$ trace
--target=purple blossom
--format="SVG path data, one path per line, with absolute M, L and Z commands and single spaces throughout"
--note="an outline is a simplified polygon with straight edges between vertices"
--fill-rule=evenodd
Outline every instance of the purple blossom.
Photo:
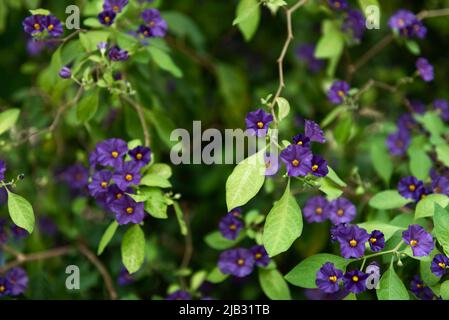
M 2 297 L 6 296 L 10 294 L 10 285 L 6 278 L 0 277 L 0 297 Z
M 24 31 L 32 36 L 36 36 L 42 34 L 45 30 L 49 36 L 54 37 L 60 37 L 63 33 L 63 28 L 61 23 L 55 16 L 51 15 L 33 15 L 24 19 L 23 23 Z
M 448 196 L 449 196 L 449 178 L 448 178 L 444 176 L 435 176 L 437 177 L 433 177 L 432 180 L 431 187 L 433 192 L 436 193 L 444 194 Z
M 289 176 L 306 176 L 310 171 L 311 163 L 313 156 L 309 149 L 298 145 L 290 145 L 282 151 L 280 155 L 281 160 L 285 163 L 287 168 L 287 172 Z
M 131 284 L 135 281 L 134 280 L 132 276 L 127 270 L 126 268 L 122 267 L 119 274 L 117 279 L 117 283 L 121 286 L 126 286 Z
M 314 154 L 311 163 L 310 172 L 315 176 L 320 177 L 326 177 L 329 171 L 328 168 L 327 161 L 320 156 Z
M 422 101 L 416 100 L 410 100 L 410 105 L 414 112 L 418 114 L 424 114 L 426 110 L 426 106 Z
M 410 283 L 410 290 L 419 298 L 423 300 L 432 300 L 435 296 L 433 292 L 429 287 L 425 286 L 419 275 L 415 275 Z
M 105 0 L 103 4 L 103 9 L 106 11 L 112 11 L 116 13 L 120 13 L 123 9 L 128 3 L 128 0 Z
M 403 240 L 409 245 L 411 246 L 414 256 L 425 256 L 429 255 L 434 248 L 434 244 L 432 236 L 427 232 L 425 230 L 422 226 L 416 224 L 414 225 L 410 225 L 407 230 L 403 231 L 402 236 Z
M 22 23 L 25 32 L 30 35 L 33 36 L 40 33 L 44 30 L 43 19 L 43 15 L 33 15 L 24 19 Z
M 154 37 L 164 37 L 166 34 L 168 29 L 168 25 L 166 21 L 161 17 L 160 12 L 156 9 L 146 9 L 141 15 L 142 18 L 149 27 L 150 27 L 151 31 L 151 36 Z
M 65 183 L 71 188 L 75 190 L 81 190 L 85 188 L 88 184 L 88 180 L 89 176 L 88 170 L 81 164 L 76 164 L 67 168 L 58 175 L 59 179 Z
M 320 143 L 325 143 L 326 141 L 323 130 L 322 130 L 318 124 L 311 120 L 305 120 L 305 136 L 311 140 L 309 141 L 314 141 Z
M 442 277 L 447 271 L 448 266 L 449 268 L 449 258 L 442 254 L 436 254 L 432 260 L 430 268 L 432 273 L 439 277 Z
M 46 216 L 41 216 L 43 217 L 39 217 L 38 221 L 39 227 L 40 232 L 48 236 L 54 236 L 56 235 L 58 231 L 58 227 L 57 226 L 51 218 Z
M 356 214 L 356 208 L 347 198 L 341 197 L 332 201 L 329 206 L 329 217 L 332 223 L 335 225 L 342 223 L 349 223 L 355 218 Z
M 189 293 L 185 291 L 179 290 L 176 291 L 170 294 L 166 297 L 166 300 L 190 300 L 192 299 Z
M 310 139 L 306 136 L 302 134 L 297 134 L 292 138 L 293 144 L 299 145 L 304 147 L 309 148 L 310 146 Z
M 100 23 L 106 26 L 109 26 L 113 24 L 116 17 L 116 13 L 114 11 L 110 10 L 106 10 L 102 12 L 98 15 L 98 17 Z
M 316 222 L 323 222 L 328 218 L 329 214 L 329 203 L 325 197 L 321 196 L 316 196 L 309 199 L 303 209 L 304 218 L 305 218 L 307 222 L 311 223 Z
M 47 46 L 47 43 L 43 41 L 38 41 L 37 39 L 31 38 L 27 40 L 27 44 L 26 45 L 27 51 L 30 56 L 36 56 L 40 54 Z
M 441 118 L 445 121 L 449 121 L 449 103 L 444 99 L 436 99 L 435 101 L 434 99 L 433 105 L 436 111 L 440 114 Z
M 421 57 L 421 58 L 418 59 L 416 63 L 416 67 L 420 75 L 424 81 L 429 82 L 433 80 L 434 78 L 434 70 L 433 66 L 429 63 L 427 59 Z
M 220 220 L 219 227 L 220 232 L 224 238 L 231 240 L 233 240 L 237 238 L 241 230 L 243 229 L 244 225 L 242 221 L 232 215 L 226 215 Z
M 91 183 L 88 186 L 89 192 L 91 196 L 96 197 L 105 194 L 108 190 L 109 183 L 112 177 L 112 173 L 108 170 L 102 170 L 97 172 L 93 175 Z
M 253 246 L 250 250 L 252 253 L 254 257 L 255 265 L 262 267 L 264 267 L 268 266 L 271 261 L 265 248 L 261 245 L 255 245 L 257 246 Z
M 91 156 L 96 158 L 91 160 L 103 166 L 109 166 L 117 168 L 122 166 L 123 160 L 123 156 L 127 153 L 128 149 L 127 143 L 120 139 L 112 138 L 103 141 L 96 146 L 95 154 Z
M 401 179 L 398 184 L 398 191 L 404 198 L 411 199 L 417 201 L 421 199 L 421 196 L 424 190 L 424 186 L 423 182 L 417 179 L 417 178 L 413 176 L 409 176 Z
M 58 74 L 59 74 L 59 76 L 63 79 L 67 79 L 71 78 L 72 72 L 71 74 L 71 69 L 69 67 L 65 66 L 63 67 L 62 67 Z
M 255 262 L 252 252 L 250 250 L 242 248 L 235 249 L 230 249 L 222 252 L 219 258 L 218 266 L 222 273 L 226 274 L 230 274 L 240 278 L 244 277 L 250 274 L 253 270 Z
M 141 179 L 140 168 L 132 162 L 127 162 L 123 163 L 121 167 L 115 171 L 112 178 L 119 188 L 124 191 L 129 187 L 133 185 L 138 185 Z
M 27 274 L 24 269 L 20 268 L 19 266 L 8 271 L 6 275 L 6 280 L 8 281 L 9 285 L 9 294 L 15 296 L 17 296 L 25 292 L 27 288 L 28 284 L 28 278 Z
M 410 131 L 417 127 L 417 123 L 413 116 L 409 113 L 405 113 L 400 116 L 397 123 L 398 129 L 400 131 Z
M 409 11 L 408 10 L 400 9 L 390 18 L 388 23 L 389 27 L 400 35 L 404 37 L 411 38 L 415 37 L 420 39 L 424 38 L 427 32 L 426 28 L 423 24 L 416 16 L 416 15 Z
M 315 54 L 314 56 L 316 46 L 313 44 L 303 44 L 296 49 L 296 54 L 300 60 L 301 60 L 305 63 L 307 67 L 311 72 L 316 73 L 320 71 L 323 67 L 325 63 L 325 61 L 324 60 L 315 58 Z
M 248 112 L 245 119 L 246 127 L 248 134 L 253 135 L 260 137 L 265 136 L 267 132 L 269 124 L 273 121 L 273 117 L 271 113 L 266 113 L 263 109 L 259 109 L 252 112 Z
M 355 294 L 361 293 L 362 292 L 366 290 L 366 279 L 368 278 L 368 274 L 362 272 L 358 270 L 355 270 L 347 272 L 344 274 L 343 279 L 344 288 L 349 291 Z
M 235 217 L 241 217 L 241 215 L 242 209 L 239 207 L 237 207 L 233 209 L 226 214 L 231 215 Z
M 373 230 L 370 235 L 369 238 L 369 243 L 370 247 L 373 252 L 378 252 L 382 250 L 385 246 L 385 239 L 384 235 L 381 231 L 377 230 Z
M 360 10 L 348 10 L 347 14 L 346 15 L 342 26 L 342 30 L 346 32 L 350 32 L 352 34 L 353 38 L 359 41 L 361 40 L 365 31 L 365 26 L 366 22 L 365 18 L 363 14 Z
M 337 80 L 338 81 L 334 81 L 327 93 L 327 97 L 330 102 L 336 105 L 342 104 L 344 101 L 344 99 L 348 93 L 350 89 L 350 88 L 349 84 L 345 81 L 341 81 Z
M 328 4 L 332 9 L 337 10 L 346 10 L 344 9 L 348 8 L 348 4 L 346 0 L 328 0 Z
M 5 177 L 6 167 L 6 163 L 2 160 L 0 160 L 0 181 L 2 181 Z
M 107 42 L 99 42 L 97 45 L 97 49 L 101 52 L 103 53 L 107 50 L 108 46 Z
M 63 28 L 61 22 L 55 16 L 51 15 L 47 15 L 42 17 L 42 22 L 49 35 L 53 37 L 58 37 L 62 35 L 63 33 Z
M 137 224 L 141 223 L 145 217 L 144 204 L 143 202 L 137 202 L 128 196 L 126 195 L 120 199 L 111 204 L 111 210 L 115 213 L 118 224 L 123 225 L 130 223 Z
M 115 46 L 111 48 L 108 53 L 108 56 L 110 60 L 115 62 L 124 61 L 128 60 L 129 56 L 128 51 L 124 50 L 122 50 L 119 46 Z
M 140 25 L 137 31 L 137 35 L 140 35 L 141 40 L 142 39 L 151 37 L 152 33 L 151 32 L 151 28 L 149 26 L 145 25 Z
M 277 156 L 273 153 L 268 153 L 264 155 L 265 168 L 266 166 L 265 175 L 268 176 L 272 176 L 276 174 L 279 170 L 280 167 L 279 162 L 279 157 Z
M 330 262 L 326 262 L 316 273 L 316 279 L 315 283 L 319 289 L 326 293 L 335 293 L 339 291 L 339 283 L 343 276 L 343 272 L 335 268 L 334 264 Z
M 133 188 L 128 188 L 124 191 L 119 188 L 116 184 L 111 184 L 108 188 L 106 196 L 106 202 L 110 208 L 114 202 L 121 199 L 126 194 L 124 193 L 133 194 L 134 192 Z
M 369 239 L 369 235 L 366 230 L 355 225 L 349 225 L 345 227 L 345 230 L 340 230 L 340 232 L 337 239 L 340 244 L 341 254 L 344 258 L 360 258 L 364 256 L 365 250 L 365 244 Z
M 406 130 L 398 130 L 398 131 L 389 135 L 386 140 L 386 145 L 391 155 L 396 156 L 403 156 L 406 152 L 410 143 L 411 138 L 410 137 L 410 133 Z
M 147 165 L 151 160 L 151 149 L 147 147 L 139 146 L 128 152 L 132 159 L 132 163 L 138 167 L 141 168 Z

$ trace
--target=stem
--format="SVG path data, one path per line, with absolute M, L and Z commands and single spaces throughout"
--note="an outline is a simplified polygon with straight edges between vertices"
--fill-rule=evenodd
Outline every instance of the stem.
M 424 10 L 419 13 L 418 13 L 417 17 L 422 20 L 428 18 L 439 17 L 444 16 L 448 16 L 449 14 L 449 8 L 443 8 L 445 9 L 428 10 Z
M 149 147 L 151 142 L 151 140 L 148 128 L 145 119 L 143 108 L 141 105 L 129 97 L 125 95 L 122 95 L 123 99 L 129 103 L 136 111 L 138 115 L 142 128 L 144 135 L 145 142 L 145 146 Z

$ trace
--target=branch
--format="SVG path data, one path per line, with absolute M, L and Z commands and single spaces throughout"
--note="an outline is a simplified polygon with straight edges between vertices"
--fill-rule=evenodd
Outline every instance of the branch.
M 151 142 L 151 140 L 148 128 L 146 124 L 143 108 L 140 104 L 135 101 L 128 96 L 122 94 L 122 98 L 130 104 L 136 111 L 138 115 L 142 128 L 144 135 L 145 142 L 145 146 L 149 147 Z
M 447 16 L 449 15 L 449 8 L 443 8 L 445 9 L 428 10 L 424 10 L 417 14 L 418 19 L 423 20 L 423 19 L 436 17 Z
M 190 217 L 187 210 L 182 211 L 187 213 L 184 214 L 184 218 L 186 225 L 187 231 L 185 245 L 184 252 L 181 264 L 179 268 L 181 270 L 188 268 L 189 265 L 192 258 L 193 252 L 193 244 L 191 230 Z M 181 281 L 180 281 L 182 286 L 185 287 L 185 285 L 184 281 L 181 276 Z

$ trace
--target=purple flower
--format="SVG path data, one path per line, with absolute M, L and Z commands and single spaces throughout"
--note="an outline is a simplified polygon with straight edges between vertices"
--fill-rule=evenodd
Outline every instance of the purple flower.
M 29 235 L 28 231 L 16 225 L 12 225 L 11 224 L 10 229 L 13 235 L 15 240 L 21 240 L 29 236 Z
M 230 249 L 222 252 L 219 258 L 218 266 L 222 273 L 226 274 L 230 274 L 240 278 L 244 277 L 250 274 L 253 270 L 255 262 L 252 252 L 250 250 L 242 248 L 235 249 Z
M 244 225 L 242 221 L 232 215 L 226 215 L 220 220 L 219 227 L 220 232 L 224 238 L 231 240 L 233 240 L 237 238 Z
M 103 53 L 107 50 L 108 46 L 107 42 L 99 42 L 97 45 L 97 49 Z
M 117 279 L 117 283 L 121 286 L 126 286 L 131 284 L 135 281 L 134 280 L 132 276 L 127 270 L 126 268 L 122 267 L 119 274 Z
M 257 246 L 253 246 L 250 250 L 252 253 L 254 257 L 255 265 L 259 266 L 264 267 L 268 266 L 271 261 L 271 260 L 268 255 L 268 254 L 265 249 L 264 246 L 260 245 L 255 245 Z
M 422 181 L 418 180 L 416 177 L 412 176 L 408 176 L 401 179 L 398 184 L 398 191 L 403 197 L 408 199 L 412 199 L 416 201 L 420 200 L 424 189 L 424 185 Z
M 137 35 L 140 35 L 140 38 L 148 38 L 152 36 L 151 29 L 149 26 L 145 25 L 140 25 L 137 31 Z
M 421 57 L 421 58 L 418 59 L 416 63 L 416 67 L 420 75 L 424 81 L 429 82 L 433 80 L 434 78 L 434 70 L 433 66 L 429 63 L 427 59 Z
M 344 288 L 349 291 L 355 294 L 361 293 L 362 292 L 366 290 L 366 279 L 368 278 L 368 274 L 362 272 L 358 270 L 355 270 L 347 272 L 344 274 L 343 279 Z
M 425 286 L 419 275 L 415 275 L 410 283 L 410 290 L 419 298 L 423 300 L 431 300 L 434 298 L 434 294 L 432 290 L 429 287 Z
M 103 9 L 106 11 L 112 11 L 116 13 L 120 13 L 123 9 L 128 3 L 128 0 L 105 0 L 103 4 Z
M 409 113 L 405 113 L 399 117 L 397 124 L 399 131 L 410 131 L 414 129 L 417 125 L 417 123 L 413 116 Z
M 41 33 L 45 31 L 52 37 L 60 37 L 63 33 L 63 28 L 61 23 L 55 16 L 51 15 L 33 15 L 24 19 L 23 23 L 24 31 L 28 34 L 32 36 L 40 35 Z
M 305 120 L 305 136 L 311 140 L 309 141 L 313 141 L 321 143 L 325 143 L 326 141 L 325 136 L 324 138 L 324 133 L 318 124 L 313 121 L 309 120 Z
M 4 278 L 0 277 L 0 297 L 2 297 L 6 296 L 10 294 L 10 285 L 6 278 Z
M 6 167 L 6 163 L 2 160 L 0 160 L 0 181 L 2 181 L 5 177 Z
M 448 266 L 449 268 L 449 258 L 442 254 L 436 254 L 432 260 L 430 268 L 432 273 L 439 277 L 442 277 L 447 271 Z
M 347 95 L 350 89 L 350 87 L 348 83 L 344 81 L 342 81 L 336 80 L 338 81 L 334 81 L 329 90 L 328 89 L 327 97 L 330 102 L 336 105 L 342 104 L 344 101 L 345 96 Z
M 85 188 L 88 184 L 88 180 L 89 176 L 88 170 L 81 164 L 76 164 L 69 167 L 63 171 L 59 175 L 59 179 L 65 183 L 71 188 L 75 190 L 81 190 Z
M 69 79 L 71 76 L 72 75 L 71 70 L 69 67 L 65 66 L 59 71 L 59 76 L 63 79 Z
M 111 172 L 107 170 L 102 170 L 97 172 L 93 175 L 91 183 L 88 186 L 89 192 L 91 196 L 96 197 L 101 196 L 99 195 L 104 195 L 108 190 L 109 183 L 112 177 L 112 172 Z
M 54 37 L 58 37 L 62 35 L 63 33 L 63 28 L 61 22 L 55 16 L 51 15 L 46 15 L 41 18 L 44 27 L 47 31 L 50 36 Z
M 25 32 L 30 35 L 33 36 L 40 33 L 44 30 L 43 19 L 41 19 L 45 16 L 41 15 L 33 15 L 24 19 L 22 23 Z
M 324 60 L 319 59 L 315 58 L 314 54 L 316 46 L 313 44 L 303 44 L 296 49 L 296 54 L 300 60 L 304 61 L 304 62 L 309 70 L 314 73 L 319 72 L 323 67 L 325 63 Z
M 342 223 L 340 224 L 339 224 L 331 226 L 330 231 L 331 241 L 334 242 L 339 241 L 339 239 L 344 239 L 346 233 L 347 234 L 349 231 L 348 226 L 350 225 L 346 223 Z
M 441 118 L 445 121 L 449 121 L 449 106 L 448 102 L 444 99 L 436 99 L 435 101 L 434 99 L 433 105 L 436 111 L 440 114 Z
M 138 224 L 142 222 L 145 216 L 144 206 L 144 202 L 137 202 L 128 196 L 126 195 L 120 199 L 111 204 L 111 210 L 115 213 L 117 222 L 121 225 L 124 225 L 129 223 Z
M 348 4 L 346 0 L 328 0 L 328 3 L 331 8 L 337 10 L 343 10 L 347 8 L 348 8 Z
M 282 161 L 286 164 L 287 170 L 288 175 L 296 177 L 297 176 L 306 176 L 310 171 L 311 163 L 313 156 L 309 149 L 298 145 L 290 145 L 282 151 L 280 155 Z
M 365 18 L 361 11 L 357 10 L 349 10 L 346 15 L 342 26 L 342 30 L 346 32 L 351 32 L 354 39 L 359 40 L 361 40 L 365 31 Z
M 345 258 L 360 258 L 364 256 L 365 250 L 365 244 L 369 239 L 369 235 L 366 230 L 355 225 L 347 225 L 345 230 L 340 230 L 340 232 L 337 239 L 340 244 L 341 251 L 341 255 Z
M 398 131 L 389 135 L 386 140 L 386 145 L 391 155 L 396 156 L 402 156 L 405 154 L 410 143 L 411 138 L 410 137 L 410 133 L 406 130 L 398 130 Z
M 101 165 L 105 166 L 109 166 L 117 168 L 117 167 L 121 167 L 123 160 L 123 156 L 127 153 L 128 149 L 127 143 L 120 139 L 112 138 L 103 141 L 97 145 L 95 152 L 95 162 Z
M 329 217 L 332 223 L 335 225 L 342 223 L 349 223 L 355 218 L 356 214 L 356 208 L 347 198 L 341 197 L 337 199 L 330 202 L 329 209 Z
M 271 113 L 266 113 L 263 109 L 259 109 L 252 112 L 248 112 L 245 119 L 246 127 L 250 135 L 255 135 L 259 137 L 266 136 L 269 124 L 273 121 L 273 117 Z
M 339 283 L 343 276 L 343 272 L 335 268 L 333 263 L 327 262 L 316 272 L 316 284 L 318 288 L 324 292 L 329 293 L 335 293 L 339 291 Z
M 422 101 L 416 100 L 410 100 L 410 105 L 414 112 L 418 114 L 424 114 L 426 110 L 426 106 Z
M 241 215 L 242 209 L 239 207 L 237 207 L 228 212 L 228 215 L 231 215 L 235 217 L 241 217 Z
M 403 231 L 402 236 L 403 240 L 409 245 L 411 246 L 414 256 L 425 256 L 429 255 L 434 248 L 434 244 L 432 236 L 427 232 L 425 230 L 422 226 L 416 224 L 414 225 L 410 225 L 407 230 Z
M 370 235 L 369 238 L 369 244 L 372 251 L 375 252 L 381 251 L 385 246 L 385 239 L 384 235 L 381 231 L 377 230 L 373 230 Z
M 24 269 L 20 268 L 19 266 L 8 271 L 6 275 L 6 280 L 8 281 L 9 285 L 9 293 L 10 295 L 17 296 L 25 292 L 27 288 L 28 284 L 28 278 L 27 274 Z
M 437 176 L 433 178 L 432 179 L 431 188 L 434 193 L 439 193 L 444 194 L 449 196 L 449 178 L 448 178 L 444 176 Z
M 306 136 L 302 134 L 297 134 L 292 138 L 293 144 L 294 144 L 309 148 L 310 146 L 310 139 Z
M 119 188 L 116 184 L 111 184 L 108 188 L 106 196 L 106 202 L 110 208 L 114 202 L 121 199 L 126 194 L 124 193 L 133 194 L 134 192 L 133 188 L 128 188 L 124 191 Z
M 166 297 L 166 300 L 190 300 L 192 299 L 189 293 L 185 291 L 179 290 L 177 290 Z
M 132 159 L 132 163 L 138 167 L 141 168 L 147 165 L 151 160 L 151 149 L 147 147 L 139 146 L 128 152 Z
M 328 171 L 327 161 L 322 158 L 323 157 L 314 154 L 311 163 L 310 172 L 315 176 L 320 177 L 324 177 L 328 174 L 329 170 Z
M 388 23 L 390 28 L 396 32 L 397 32 L 402 36 L 410 38 L 416 37 L 421 39 L 425 37 L 427 31 L 421 21 L 411 12 L 407 10 L 400 9 L 390 18 Z
M 36 56 L 40 54 L 47 46 L 46 42 L 42 41 L 38 41 L 37 39 L 31 38 L 27 40 L 27 44 L 26 45 L 27 51 L 30 56 Z
M 141 17 L 150 28 L 151 30 L 151 36 L 154 37 L 164 37 L 166 34 L 168 29 L 168 25 L 166 21 L 162 18 L 159 11 L 155 9 L 147 9 L 142 13 Z
M 102 12 L 98 15 L 98 17 L 100 23 L 106 26 L 109 26 L 113 24 L 116 17 L 116 13 L 114 11 L 110 10 L 106 10 Z
M 329 203 L 325 197 L 321 196 L 316 196 L 309 199 L 303 209 L 304 218 L 305 218 L 307 222 L 311 223 L 316 222 L 323 222 L 328 218 L 329 214 Z
M 279 170 L 280 167 L 279 162 L 279 157 L 274 155 L 274 153 L 268 153 L 264 155 L 265 168 L 266 166 L 265 175 L 268 176 L 272 176 L 276 174 Z
M 129 56 L 128 51 L 120 49 L 120 47 L 119 46 L 115 46 L 111 48 L 108 53 L 108 56 L 110 60 L 115 62 L 124 61 L 128 60 Z
M 121 167 L 113 173 L 113 180 L 121 190 L 125 191 L 129 186 L 134 185 L 139 185 L 141 178 L 140 172 L 140 168 L 132 162 L 127 162 L 123 163 Z

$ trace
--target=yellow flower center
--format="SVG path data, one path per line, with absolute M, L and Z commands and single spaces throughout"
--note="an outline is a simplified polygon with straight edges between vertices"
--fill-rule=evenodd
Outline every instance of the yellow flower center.
M 229 227 L 230 230 L 234 231 L 238 228 L 237 227 L 235 224 L 231 224 Z
M 399 19 L 398 21 L 398 25 L 401 27 L 402 27 L 406 24 L 405 23 L 403 19 Z
M 414 239 L 413 238 L 410 242 L 410 244 L 413 248 L 414 247 L 418 244 L 418 241 Z
M 154 21 L 150 21 L 149 24 L 150 27 L 154 27 L 155 26 L 155 22 Z
M 343 216 L 344 214 L 344 210 L 343 209 L 339 209 L 337 212 L 338 216 Z
M 105 22 L 108 23 L 111 21 L 110 17 L 108 16 L 107 15 L 104 19 Z
M 118 7 L 117 5 L 113 7 L 113 11 L 116 12 L 118 12 L 120 10 L 119 5 Z
M 34 29 L 36 30 L 40 30 L 41 27 L 39 23 L 35 23 L 34 25 Z
M 238 265 L 241 266 L 245 263 L 245 260 L 243 259 L 238 259 L 237 262 Z
M 340 8 L 341 4 L 339 2 L 335 2 L 334 5 L 336 8 Z
M 144 156 L 140 153 L 138 153 L 137 155 L 136 153 L 136 158 L 137 160 L 141 160 L 143 157 Z
M 438 186 L 434 188 L 434 193 L 441 193 L 441 188 Z
M 353 275 L 355 276 L 352 277 L 352 281 L 354 282 L 358 282 L 359 280 L 358 276 Z
M 260 253 L 256 253 L 255 255 L 255 259 L 260 259 L 262 256 L 262 254 Z
M 131 174 L 127 174 L 125 177 L 125 180 L 129 182 L 132 181 L 133 177 Z
M 314 172 L 318 170 L 318 165 L 313 165 L 312 167 L 312 171 L 314 171 Z
M 262 129 L 264 125 L 264 123 L 260 121 L 258 122 L 257 123 L 257 127 L 260 129 Z
M 321 215 L 323 211 L 321 207 L 317 207 L 315 210 L 315 213 L 319 215 Z
M 422 284 L 417 283 L 419 284 L 415 285 L 418 287 L 416 288 L 422 288 Z
M 292 161 L 292 165 L 295 167 L 299 166 L 299 162 L 300 163 L 297 159 L 295 159 Z
M 129 208 L 126 208 L 126 213 L 128 214 L 132 214 L 134 211 L 135 210 L 131 207 L 127 207 Z
M 412 185 L 409 185 L 409 190 L 412 192 L 416 190 L 416 186 L 414 184 L 410 184 Z
M 51 24 L 48 26 L 48 30 L 51 31 L 54 29 L 54 25 L 52 24 Z
M 329 276 L 329 280 L 334 283 L 337 281 L 337 278 L 334 274 L 333 276 Z
M 438 266 L 443 269 L 447 268 L 446 267 L 446 264 L 442 262 L 438 263 Z
M 377 239 L 373 237 L 371 238 L 370 239 L 371 244 L 372 243 L 376 243 L 377 241 Z
M 303 143 L 300 139 L 297 143 L 297 145 L 303 145 Z
M 342 90 L 340 90 L 337 92 L 338 96 L 343 97 L 344 97 L 345 94 L 344 93 Z
M 105 188 L 109 185 L 108 184 L 106 181 L 102 181 L 101 183 L 101 187 L 104 188 Z
M 119 154 L 117 151 L 112 151 L 114 152 L 111 152 L 112 157 L 114 158 L 118 158 Z
M 354 239 L 353 239 L 349 241 L 350 246 L 353 247 L 357 246 L 357 241 Z
M 116 199 L 121 199 L 123 195 L 122 193 L 117 193 L 116 195 Z

